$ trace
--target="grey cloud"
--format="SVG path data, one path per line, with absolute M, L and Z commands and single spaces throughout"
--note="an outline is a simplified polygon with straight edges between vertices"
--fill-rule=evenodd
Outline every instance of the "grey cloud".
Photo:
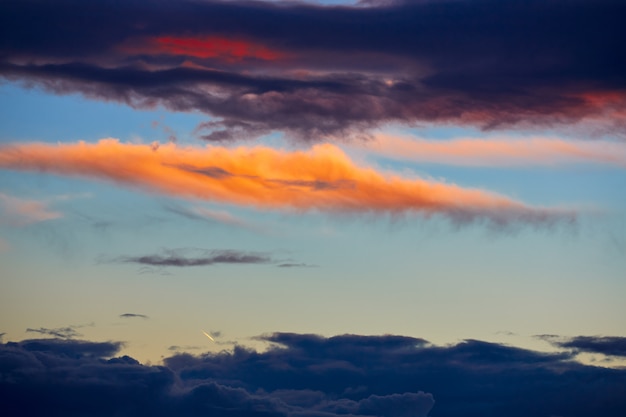
M 149 316 L 142 314 L 129 313 L 125 313 L 118 316 L 121 318 L 136 318 L 149 319 Z

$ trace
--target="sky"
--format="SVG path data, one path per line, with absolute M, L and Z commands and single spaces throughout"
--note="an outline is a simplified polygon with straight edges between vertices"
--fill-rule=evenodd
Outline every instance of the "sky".
M 8 0 L 0 4 L 0 388 L 10 400 L 5 406 L 28 415 L 49 415 L 310 416 L 619 416 L 626 404 L 626 58 L 623 51 L 625 2 L 614 0 L 447 0 L 319 2 L 181 0 L 79 1 Z

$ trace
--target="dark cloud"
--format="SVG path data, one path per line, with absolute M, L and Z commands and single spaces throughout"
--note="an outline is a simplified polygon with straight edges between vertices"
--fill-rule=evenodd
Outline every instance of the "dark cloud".
M 346 335 L 328 338 L 312 335 L 277 333 L 259 338 L 272 344 L 269 350 L 259 352 L 236 346 L 232 352 L 208 353 L 198 356 L 182 353 L 164 359 L 165 366 L 146 366 L 127 356 L 115 357 L 121 347 L 119 343 L 99 343 L 71 340 L 30 340 L 0 345 L 0 389 L 3 394 L 5 409 L 20 410 L 23 415 L 73 416 L 82 415 L 111 416 L 232 416 L 333 417 L 341 416 L 378 417 L 421 417 L 431 416 L 469 417 L 587 416 L 620 417 L 626 405 L 626 370 L 594 367 L 576 363 L 568 353 L 543 353 L 497 344 L 471 340 L 448 346 L 434 346 L 422 339 L 398 336 L 368 336 Z
M 281 268 L 289 268 L 306 267 L 304 268 L 311 267 L 315 267 L 318 265 L 312 265 L 304 263 L 285 262 L 285 263 L 278 264 L 277 266 Z
M 164 254 L 159 254 L 139 256 L 123 256 L 115 259 L 119 262 L 132 263 L 149 266 L 158 267 L 183 267 L 206 266 L 221 264 L 265 264 L 273 262 L 271 257 L 267 254 L 255 252 L 246 252 L 234 250 L 206 250 L 175 249 L 171 250 L 164 250 Z M 196 256 L 187 256 L 188 253 L 200 253 Z
M 82 336 L 82 334 L 76 331 L 77 326 L 70 326 L 66 327 L 56 328 L 51 329 L 42 327 L 37 329 L 31 328 L 27 328 L 25 332 L 31 332 L 38 333 L 64 339 L 69 339 Z
M 597 353 L 612 356 L 621 356 L 626 357 L 626 337 L 591 336 L 581 336 L 565 338 L 554 335 L 541 335 L 537 337 L 545 340 L 557 347 L 569 349 L 573 349 L 578 352 Z
M 308 139 L 340 135 L 386 123 L 453 122 L 493 128 L 515 124 L 534 125 L 568 124 L 586 118 L 612 123 L 614 129 L 625 125 L 620 113 L 626 106 L 626 54 L 621 52 L 621 39 L 626 38 L 626 30 L 621 17 L 626 14 L 626 3 L 616 0 L 552 0 L 469 0 L 368 2 L 359 6 L 328 7 L 301 3 L 231 1 L 201 1 L 138 0 L 115 3 L 99 0 L 89 2 L 28 0 L 0 3 L 0 74 L 8 79 L 33 82 L 58 93 L 79 92 L 93 98 L 115 100 L 139 107 L 161 104 L 178 111 L 201 111 L 220 119 L 199 126 L 201 138 L 218 142 L 280 130 Z
M 209 250 L 189 248 L 182 248 L 178 249 L 164 249 L 161 254 L 155 254 L 139 256 L 122 256 L 106 260 L 101 256 L 100 262 L 110 262 L 133 263 L 149 267 L 163 268 L 168 267 L 186 267 L 209 266 L 221 264 L 262 264 L 273 265 L 279 267 L 295 267 L 312 266 L 307 264 L 294 262 L 289 259 L 274 259 L 271 254 L 262 252 L 254 252 L 234 250 Z M 187 217 L 195 219 L 195 215 L 186 211 L 175 208 L 168 208 L 168 210 Z
M 142 314 L 129 313 L 125 313 L 118 316 L 121 318 L 136 318 L 149 319 L 149 316 Z

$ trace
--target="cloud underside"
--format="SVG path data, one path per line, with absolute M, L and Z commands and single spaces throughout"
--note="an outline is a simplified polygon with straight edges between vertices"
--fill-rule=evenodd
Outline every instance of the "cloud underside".
M 329 7 L 291 3 L 222 1 L 130 1 L 114 5 L 104 1 L 77 2 L 69 0 L 50 2 L 31 0 L 0 3 L 0 25 L 5 35 L 0 46 L 0 77 L 39 85 L 57 93 L 80 92 L 91 98 L 120 101 L 139 108 L 160 105 L 179 111 L 200 111 L 217 118 L 199 127 L 198 135 L 208 140 L 221 141 L 279 131 L 312 140 L 350 134 L 387 123 L 452 122 L 490 129 L 502 126 L 554 126 L 586 121 L 602 131 L 623 132 L 626 110 L 626 60 L 620 52 L 620 40 L 626 38 L 626 29 L 620 17 L 626 15 L 626 3 L 611 0 L 583 1 L 504 1 L 499 0 L 394 2 L 371 3 L 368 7 Z M 94 22 L 84 16 L 100 16 Z
M 526 417 L 533 415 L 583 417 L 594 415 L 619 417 L 626 406 L 626 370 L 588 366 L 572 361 L 571 353 L 543 353 L 497 344 L 471 340 L 448 346 L 434 346 L 421 339 L 399 336 L 369 336 L 347 335 L 326 338 L 313 335 L 278 333 L 259 338 L 271 345 L 269 350 L 258 352 L 237 347 L 231 352 L 194 356 L 184 353 L 165 358 L 163 367 L 142 365 L 128 356 L 110 358 L 120 350 L 121 344 L 63 340 L 28 340 L 0 345 L 0 361 L 3 377 L 0 382 L 7 409 L 20 409 L 25 415 L 106 415 L 199 416 L 332 417 L 336 416 L 419 417 L 442 415 L 453 417 Z
M 290 152 L 261 147 L 231 149 L 219 147 L 194 148 L 177 146 L 173 144 L 151 145 L 124 144 L 108 138 L 93 144 L 17 144 L 0 147 L 0 167 L 15 170 L 43 172 L 100 179 L 167 195 L 274 210 L 316 211 L 334 213 L 369 213 L 441 215 L 458 224 L 477 221 L 498 227 L 517 223 L 544 226 L 563 220 L 574 220 L 571 213 L 553 209 L 535 208 L 501 195 L 475 189 L 466 189 L 452 184 L 380 173 L 374 169 L 356 166 L 339 148 L 329 144 L 316 146 L 310 150 Z

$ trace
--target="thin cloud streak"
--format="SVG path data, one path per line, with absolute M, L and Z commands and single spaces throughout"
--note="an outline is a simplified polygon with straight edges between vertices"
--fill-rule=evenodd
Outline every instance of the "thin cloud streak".
M 626 169 L 626 143 L 601 140 L 590 141 L 572 140 L 544 137 L 519 138 L 499 137 L 488 139 L 470 137 L 445 140 L 429 140 L 417 137 L 377 134 L 372 141 L 355 142 L 345 146 L 348 149 L 363 150 L 375 156 L 383 156 L 402 160 L 464 166 L 502 167 L 517 166 L 557 166 L 586 163 L 613 166 Z
M 142 314 L 129 313 L 125 313 L 118 316 L 121 318 L 136 318 L 149 319 L 149 316 Z
M 573 213 L 555 209 L 535 208 L 501 195 L 477 189 L 466 189 L 452 184 L 381 173 L 372 168 L 359 167 L 339 148 L 331 144 L 317 145 L 307 151 L 290 152 L 263 147 L 241 147 L 234 149 L 210 146 L 205 148 L 181 147 L 171 143 L 160 146 L 122 143 L 112 139 L 104 139 L 96 143 L 83 143 L 50 145 L 42 143 L 14 144 L 0 147 L 0 167 L 13 170 L 43 172 L 113 181 L 118 184 L 179 197 L 212 201 L 272 210 L 320 211 L 330 213 L 410 214 L 441 215 L 458 224 L 480 221 L 499 227 L 515 223 L 545 226 L 564 220 L 571 222 L 574 218 Z M 212 172 L 228 172 L 229 175 L 208 176 L 197 171 L 210 166 Z
M 117 258 L 118 262 L 133 263 L 157 267 L 184 267 L 207 266 L 219 264 L 263 264 L 271 262 L 271 258 L 266 255 L 255 253 L 243 252 L 228 250 L 219 250 L 217 251 L 209 251 L 207 255 L 196 257 L 186 257 L 175 252 L 172 252 L 161 255 L 127 256 Z

